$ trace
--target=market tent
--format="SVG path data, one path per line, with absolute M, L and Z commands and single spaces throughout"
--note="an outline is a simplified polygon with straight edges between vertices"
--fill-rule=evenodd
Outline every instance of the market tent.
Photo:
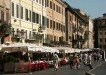
M 73 48 L 65 47 L 56 47 L 54 48 L 59 50 L 59 52 L 68 53 L 73 53 L 74 51 L 74 49 Z
M 43 46 L 37 46 L 36 49 L 36 51 L 47 52 L 54 53 L 55 52 L 59 53 L 60 52 L 56 49 L 51 47 Z
M 4 45 L 4 44 L 0 47 L 2 47 L 1 51 L 8 51 L 12 52 L 23 51 L 27 52 L 28 51 L 27 46 L 27 45 L 15 43 L 10 45 Z
M 80 52 L 84 52 L 91 51 L 91 49 L 80 49 Z

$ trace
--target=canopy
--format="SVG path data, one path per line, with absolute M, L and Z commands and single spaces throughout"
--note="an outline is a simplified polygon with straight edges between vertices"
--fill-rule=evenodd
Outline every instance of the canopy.
M 31 52 L 38 52 L 36 51 L 45 52 L 49 52 L 54 53 L 55 52 L 59 53 L 60 52 L 56 49 L 51 47 L 44 46 L 40 46 L 35 44 L 31 44 L 19 43 L 15 43 L 10 45 L 4 45 L 4 43 L 1 47 L 1 51 L 8 51 L 13 52 L 20 51 L 24 52 L 22 51 L 28 52 L 26 51 Z

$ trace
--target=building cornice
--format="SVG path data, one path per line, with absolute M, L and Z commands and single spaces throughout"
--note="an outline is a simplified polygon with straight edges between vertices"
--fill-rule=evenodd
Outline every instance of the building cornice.
M 64 4 L 65 3 L 61 0 L 54 0 L 56 1 L 62 5 L 66 8 L 67 6 L 68 5 Z

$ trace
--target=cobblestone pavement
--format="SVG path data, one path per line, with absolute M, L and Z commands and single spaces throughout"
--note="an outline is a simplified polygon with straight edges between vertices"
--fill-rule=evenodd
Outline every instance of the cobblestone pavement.
M 104 63 L 96 68 L 97 69 L 95 69 L 90 72 L 96 75 L 106 75 L 106 62 Z
M 52 68 L 40 71 L 36 71 L 31 73 L 23 73 L 9 74 L 2 74 L 5 75 L 85 75 L 85 72 L 89 71 L 89 68 L 84 66 L 85 65 L 81 64 L 81 68 L 78 70 L 74 69 L 70 69 L 68 65 L 60 67 L 59 67 L 58 71 L 56 71 Z M 94 67 L 95 67 L 103 62 L 97 62 L 92 64 L 93 66 Z M 105 64 L 105 66 L 106 66 L 106 65 Z M 105 68 L 106 70 L 106 67 Z M 104 68 L 103 67 L 103 69 L 104 69 Z

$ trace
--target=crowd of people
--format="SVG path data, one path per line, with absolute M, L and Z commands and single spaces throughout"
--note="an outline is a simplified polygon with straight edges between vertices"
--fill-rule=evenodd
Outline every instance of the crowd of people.
M 89 67 L 89 69 L 93 69 L 93 68 L 92 64 L 97 62 L 100 61 L 104 60 L 105 58 L 104 57 L 104 53 L 102 52 L 83 52 L 79 53 L 73 53 L 69 55 L 68 60 L 69 65 L 70 69 L 80 69 L 83 64 L 85 67 Z M 54 53 L 53 58 L 54 62 L 53 60 L 54 66 L 54 68 L 57 72 L 58 69 L 59 57 L 57 53 Z M 81 64 L 82 64 L 82 65 L 81 66 Z
M 71 69 L 80 69 L 81 64 L 82 62 L 84 66 L 85 65 L 86 68 L 87 66 L 91 69 L 93 69 L 92 63 L 94 62 L 95 63 L 97 61 L 104 60 L 104 55 L 99 52 L 84 52 L 82 53 L 76 53 L 70 54 L 69 59 L 70 70 Z

